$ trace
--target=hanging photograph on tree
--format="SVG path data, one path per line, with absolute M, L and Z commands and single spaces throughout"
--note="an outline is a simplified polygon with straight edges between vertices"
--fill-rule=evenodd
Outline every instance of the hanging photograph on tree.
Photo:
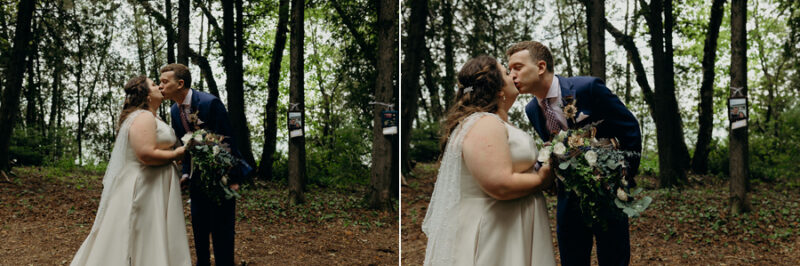
M 303 135 L 303 127 L 301 118 L 303 113 L 299 112 L 289 112 L 288 115 L 288 124 L 290 136 L 290 138 L 298 137 Z

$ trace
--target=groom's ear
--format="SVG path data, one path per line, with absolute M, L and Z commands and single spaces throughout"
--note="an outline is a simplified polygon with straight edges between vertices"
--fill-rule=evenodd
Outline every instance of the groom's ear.
M 537 70 L 538 75 L 543 75 L 547 70 L 547 63 L 543 60 L 538 60 L 537 62 L 538 72 Z
M 180 79 L 176 82 L 178 82 L 179 86 L 185 88 L 184 80 L 182 79 Z

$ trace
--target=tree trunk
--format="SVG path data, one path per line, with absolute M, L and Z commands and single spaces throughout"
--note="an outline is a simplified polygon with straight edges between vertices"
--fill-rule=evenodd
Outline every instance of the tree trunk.
M 242 29 L 236 29 L 242 25 L 242 7 L 241 0 L 226 0 L 221 2 L 223 3 L 223 11 L 224 21 L 223 30 L 226 41 L 223 46 L 223 60 L 226 71 L 226 87 L 228 102 L 228 113 L 233 129 L 233 136 L 243 158 L 249 165 L 256 165 L 253 154 L 249 135 L 249 129 L 246 117 L 243 87 L 243 71 L 241 63 L 241 51 L 243 51 L 243 40 Z M 234 11 L 237 16 L 234 16 Z
M 659 157 L 659 173 L 660 187 L 665 188 L 681 186 L 687 182 L 685 170 L 688 166 L 688 151 L 684 142 L 681 119 L 675 94 L 672 44 L 671 40 L 673 19 L 672 14 L 672 1 L 665 1 L 663 7 L 661 1 L 653 1 L 649 6 L 650 13 L 646 16 L 651 35 L 650 44 L 653 53 L 655 94 L 654 119 L 656 126 L 656 135 Z M 664 17 L 663 25 L 661 19 L 662 12 Z
M 562 1 L 556 0 L 556 10 L 558 18 L 558 25 L 560 33 L 560 37 L 563 49 L 564 49 L 564 56 L 566 63 L 566 71 L 568 76 L 570 77 L 574 76 L 573 73 L 572 61 L 571 57 L 572 53 L 570 50 L 568 41 L 567 39 L 568 37 L 566 33 L 568 29 L 564 25 L 564 20 L 561 6 L 558 4 Z
M 704 47 L 704 55 L 702 63 L 703 75 L 700 90 L 700 102 L 698 112 L 699 127 L 695 150 L 692 160 L 692 171 L 699 174 L 705 174 L 708 170 L 708 163 L 709 145 L 712 137 L 713 123 L 713 86 L 715 75 L 715 66 L 717 46 L 719 31 L 723 16 L 725 0 L 714 0 L 711 7 L 709 27 L 706 36 Z
M 16 122 L 15 120 L 19 111 L 20 94 L 22 90 L 22 82 L 25 70 L 24 67 L 10 67 L 5 70 L 6 82 L 3 92 L 2 103 L 0 107 L 0 122 L 3 126 L 0 129 L 0 171 L 4 171 L 9 169 L 9 147 L 11 135 Z M 25 66 L 27 53 L 28 43 L 31 38 L 31 22 L 35 6 L 35 0 L 23 0 L 19 2 L 17 10 L 18 11 L 12 50 L 9 66 Z
M 439 95 L 439 87 L 434 80 L 434 76 L 433 75 L 436 70 L 435 68 L 436 64 L 433 60 L 429 49 L 427 47 L 423 52 L 425 55 L 424 63 L 425 71 L 425 84 L 428 89 L 430 96 L 431 110 L 430 114 L 433 121 L 437 122 L 443 117 L 443 112 Z
M 188 66 L 189 62 L 189 57 L 188 53 L 189 47 L 189 38 L 190 22 L 189 18 L 191 13 L 189 0 L 179 0 L 178 19 L 178 44 L 177 63 L 183 64 Z M 186 84 L 187 87 L 191 87 L 193 84 Z
M 142 75 L 146 75 L 147 71 L 147 67 L 145 61 L 145 54 L 144 41 L 142 35 L 141 28 L 140 30 L 141 25 L 139 9 L 135 7 L 133 8 L 134 22 L 134 33 L 136 38 L 137 56 L 138 61 L 139 65 L 139 71 Z
M 454 32 L 453 13 L 454 13 L 452 0 L 442 0 L 443 7 L 442 12 L 444 32 L 444 50 L 445 76 L 442 85 L 444 88 L 444 105 L 445 103 L 444 111 L 449 110 L 453 102 L 456 90 L 455 88 L 456 76 L 455 78 L 454 45 L 453 36 Z
M 392 207 L 390 199 L 393 194 L 391 190 L 392 184 L 392 178 L 397 179 L 396 173 L 391 172 L 393 161 L 396 155 L 392 153 L 392 140 L 398 135 L 384 135 L 382 124 L 382 111 L 388 108 L 382 105 L 374 105 L 374 112 L 371 181 L 370 191 L 367 196 L 370 207 L 376 209 L 387 209 Z M 393 66 L 398 57 L 395 47 L 396 26 L 398 13 L 396 0 L 378 1 L 378 50 L 376 86 L 375 93 L 376 101 L 384 103 L 394 102 L 393 87 L 394 70 Z
M 174 36 L 168 32 L 167 35 L 167 55 L 168 53 L 167 62 L 168 64 L 175 63 L 175 59 L 174 48 L 175 43 Z M 166 0 L 165 7 L 165 13 L 167 24 L 171 29 L 173 24 L 172 21 L 172 7 L 171 0 Z
M 402 78 L 402 83 L 404 87 L 401 93 L 403 101 L 401 117 L 401 157 L 404 161 L 401 166 L 403 173 L 408 173 L 411 169 L 409 153 L 410 137 L 412 130 L 413 121 L 416 116 L 419 102 L 418 92 L 420 88 L 419 80 L 421 68 L 422 53 L 413 51 L 421 51 L 425 49 L 424 38 L 428 12 L 428 0 L 411 0 L 410 5 L 411 10 L 406 41 L 405 60 L 403 63 Z
M 271 180 L 275 179 L 272 172 L 273 158 L 276 149 L 277 131 L 277 104 L 279 97 L 279 86 L 281 63 L 286 42 L 287 25 L 289 9 L 289 0 L 280 0 L 279 11 L 279 18 L 276 31 L 275 44 L 272 51 L 267 84 L 269 89 L 267 102 L 265 107 L 266 113 L 266 119 L 263 124 L 264 124 L 265 135 L 264 144 L 261 160 L 259 167 L 259 174 L 262 179 Z
M 746 191 L 749 173 L 749 159 L 748 126 L 732 130 L 729 135 L 730 147 L 729 151 L 730 161 L 730 198 L 731 212 L 735 214 L 739 214 L 750 211 L 752 207 L 747 197 Z M 747 4 L 746 0 L 732 0 L 731 5 L 731 66 L 730 70 L 731 80 L 731 87 L 741 87 L 745 98 L 747 95 L 747 43 L 746 22 Z M 745 113 L 750 114 L 746 108 Z
M 587 19 L 587 31 L 590 60 L 590 75 L 605 81 L 606 80 L 605 43 L 605 31 L 603 21 L 605 17 L 605 0 L 585 0 Z
M 36 59 L 37 50 L 34 42 L 34 47 L 30 51 L 30 57 L 27 63 L 27 84 L 26 89 L 24 94 L 26 99 L 25 127 L 29 128 L 33 128 L 36 126 L 37 106 L 37 93 L 39 89 L 34 80 L 35 74 L 33 66 Z
M 305 126 L 304 115 L 304 28 L 304 0 L 292 0 L 291 13 L 291 20 L 292 24 L 291 29 L 290 54 L 290 111 L 297 111 L 301 112 L 300 121 L 301 125 Z M 305 187 L 305 131 L 303 128 L 303 135 L 289 139 L 289 160 L 288 164 L 289 176 L 289 201 L 290 205 L 303 204 L 305 201 L 303 194 Z

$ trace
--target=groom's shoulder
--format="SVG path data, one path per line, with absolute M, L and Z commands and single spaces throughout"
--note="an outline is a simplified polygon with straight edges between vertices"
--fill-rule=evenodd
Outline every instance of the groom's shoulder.
M 605 82 L 601 79 L 596 77 L 590 76 L 576 76 L 572 77 L 562 78 L 574 84 L 581 85 L 587 84 L 590 85 L 596 83 L 603 83 Z

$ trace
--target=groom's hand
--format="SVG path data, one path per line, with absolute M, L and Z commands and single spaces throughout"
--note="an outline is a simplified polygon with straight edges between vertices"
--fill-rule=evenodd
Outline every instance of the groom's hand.
M 188 182 L 189 176 L 184 174 L 180 180 L 180 186 L 182 190 L 186 190 L 188 187 Z

